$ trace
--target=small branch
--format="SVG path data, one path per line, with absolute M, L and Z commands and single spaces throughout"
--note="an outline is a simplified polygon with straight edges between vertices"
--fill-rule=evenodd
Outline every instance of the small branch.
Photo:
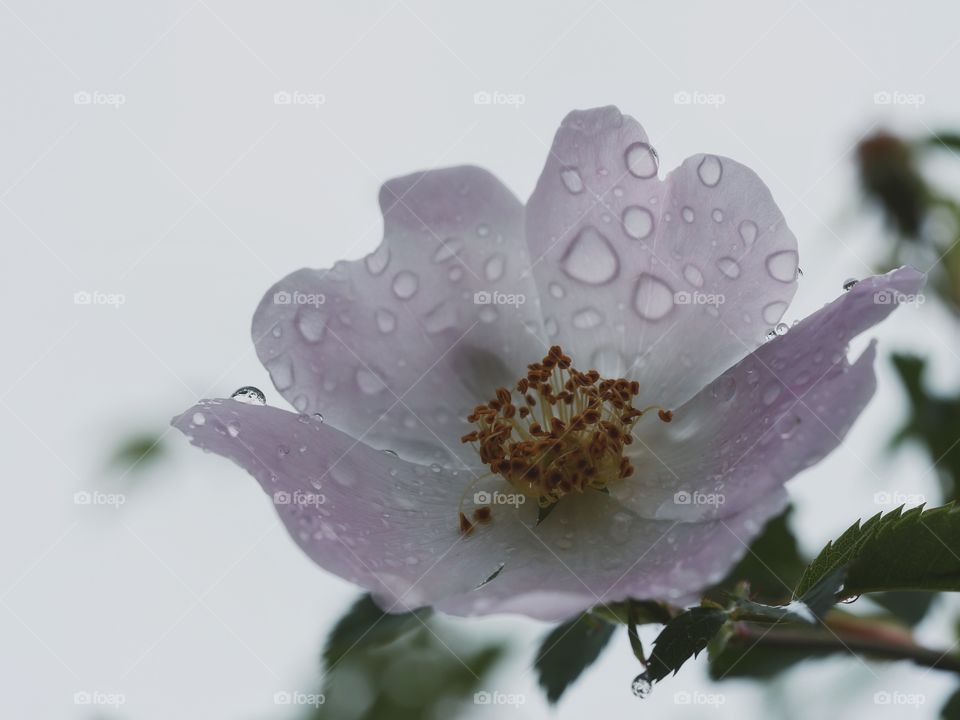
M 861 624 L 855 629 L 842 622 L 826 624 L 831 630 L 817 629 L 806 630 L 791 628 L 761 628 L 737 622 L 732 640 L 755 644 L 764 647 L 813 652 L 822 651 L 829 652 L 850 653 L 876 659 L 899 660 L 908 660 L 920 666 L 952 672 L 960 674 L 960 657 L 947 651 L 937 651 L 918 645 L 908 638 L 898 637 L 884 628 L 876 627 L 874 633 L 866 632 L 866 627 Z

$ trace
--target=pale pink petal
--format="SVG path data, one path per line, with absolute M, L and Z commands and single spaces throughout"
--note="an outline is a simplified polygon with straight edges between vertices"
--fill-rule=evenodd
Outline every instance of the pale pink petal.
M 618 376 L 624 373 L 641 381 L 641 402 L 675 406 L 690 398 L 711 379 L 758 346 L 769 329 L 778 322 L 796 290 L 797 244 L 765 185 L 752 171 L 730 159 L 706 155 L 690 157 L 661 181 L 658 176 L 658 160 L 641 125 L 612 106 L 569 114 L 557 133 L 544 170 L 527 207 L 527 237 L 535 275 L 543 300 L 546 329 L 580 366 L 595 366 L 602 374 Z
M 384 216 L 384 243 L 363 260 L 339 263 L 331 270 L 300 270 L 286 277 L 268 291 L 255 315 L 252 329 L 257 351 L 281 394 L 303 414 L 321 413 L 330 424 L 374 446 L 396 450 L 403 457 L 428 462 L 448 462 L 452 453 L 463 453 L 458 438 L 470 429 L 464 419 L 475 404 L 491 398 L 497 386 L 514 382 L 527 363 L 544 355 L 537 291 L 531 279 L 521 277 L 528 264 L 523 234 L 523 207 L 489 172 L 473 167 L 460 167 L 415 174 L 385 183 L 379 199 Z
M 885 275 L 868 278 L 734 366 L 674 413 L 673 423 L 644 425 L 638 442 L 631 446 L 637 473 L 629 482 L 618 484 L 613 490 L 619 499 L 643 515 L 667 518 L 695 519 L 737 513 L 778 488 L 797 473 L 821 460 L 839 445 L 875 391 L 873 343 L 852 366 L 847 359 L 848 341 L 885 318 L 897 304 L 886 299 L 914 296 L 922 286 L 925 276 L 910 268 L 901 268 Z M 722 495 L 722 504 L 711 499 Z

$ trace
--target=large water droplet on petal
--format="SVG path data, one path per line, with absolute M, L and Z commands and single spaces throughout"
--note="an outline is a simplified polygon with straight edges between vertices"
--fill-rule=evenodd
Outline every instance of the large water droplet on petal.
M 396 274 L 394 278 L 392 288 L 395 295 L 402 300 L 406 300 L 410 298 L 417 292 L 419 285 L 419 279 L 414 273 L 407 271 L 401 271 Z
M 366 394 L 375 394 L 383 390 L 385 386 L 378 376 L 365 367 L 359 367 L 356 372 L 356 381 L 359 388 Z
M 485 266 L 485 275 L 488 281 L 494 282 L 500 279 L 504 275 L 506 260 L 502 254 L 498 253 L 490 257 Z
M 767 324 L 772 325 L 779 321 L 788 307 L 788 303 L 781 301 L 776 301 L 766 305 L 762 311 L 762 315 L 763 319 Z
M 674 294 L 671 288 L 662 280 L 652 275 L 645 273 L 638 278 L 634 298 L 634 309 L 640 317 L 650 320 L 658 320 L 664 317 L 672 310 L 674 302 Z
M 573 326 L 579 329 L 591 329 L 600 325 L 603 321 L 603 316 L 600 312 L 593 308 L 585 308 L 575 313 L 572 318 Z
M 771 254 L 766 261 L 767 270 L 771 276 L 778 281 L 787 283 L 792 282 L 796 279 L 798 266 L 798 253 L 792 249 Z
M 383 272 L 389 264 L 390 256 L 390 250 L 384 243 L 372 253 L 364 258 L 364 262 L 367 269 L 372 275 L 377 276 Z
M 462 245 L 461 241 L 455 238 L 448 238 L 440 243 L 433 256 L 433 261 L 437 263 L 441 263 L 455 257 L 459 252 Z
M 691 264 L 687 264 L 683 270 L 683 276 L 688 282 L 696 287 L 702 287 L 704 280 L 702 273 L 697 267 Z
M 628 236 L 634 239 L 644 239 L 650 235 L 654 227 L 654 219 L 652 213 L 648 210 L 640 206 L 632 205 L 624 209 L 622 216 L 622 221 L 624 229 Z
M 658 158 L 656 152 L 649 144 L 641 142 L 637 142 L 629 145 L 625 152 L 625 160 L 628 171 L 637 178 L 649 178 L 655 176 L 658 171 Z
M 758 234 L 758 227 L 753 221 L 745 220 L 739 225 L 739 233 L 744 242 L 748 247 L 752 245 L 756 239 Z
M 723 168 L 720 161 L 717 157 L 710 155 L 706 155 L 700 163 L 697 170 L 699 178 L 703 184 L 712 187 L 716 186 L 721 180 Z
M 722 257 L 717 261 L 717 265 L 721 272 L 727 277 L 731 279 L 735 279 L 740 276 L 741 269 L 739 263 L 734 259 L 730 257 Z
M 264 393 L 254 386 L 243 386 L 232 393 L 231 398 L 241 403 L 256 405 L 265 405 L 265 397 Z
M 387 334 L 393 332 L 396 326 L 396 317 L 391 311 L 381 308 L 376 310 L 375 318 L 378 329 L 381 333 Z
M 578 170 L 573 167 L 563 167 L 560 172 L 562 181 L 567 190 L 574 194 L 582 193 L 584 189 L 584 184 L 581 176 Z
M 851 290 L 858 282 L 858 280 L 854 278 L 847 278 L 843 283 L 842 288 L 844 292 Z
M 327 320 L 326 314 L 318 309 L 307 306 L 303 306 L 297 311 L 296 324 L 297 328 L 302 337 L 309 343 L 315 343 L 320 342 L 323 338 L 326 330 Z
M 284 355 L 265 362 L 265 366 L 268 371 L 275 386 L 281 392 L 291 387 L 294 381 L 294 377 L 292 361 L 289 356 Z
M 597 285 L 604 284 L 615 278 L 619 270 L 619 261 L 616 253 L 609 240 L 592 226 L 586 226 L 571 243 L 561 261 L 562 268 L 570 277 L 586 284 Z

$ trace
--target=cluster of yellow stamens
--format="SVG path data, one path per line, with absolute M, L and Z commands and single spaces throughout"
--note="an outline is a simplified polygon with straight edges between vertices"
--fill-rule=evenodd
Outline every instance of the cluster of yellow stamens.
M 559 346 L 553 346 L 541 362 L 529 365 L 527 375 L 516 383 L 517 403 L 508 388 L 499 388 L 488 403 L 476 407 L 467 419 L 479 428 L 461 437 L 462 442 L 472 444 L 491 473 L 502 477 L 518 492 L 537 501 L 541 508 L 548 507 L 567 494 L 592 489 L 604 492 L 611 481 L 629 477 L 636 471 L 623 450 L 633 442 L 632 429 L 641 416 L 654 408 L 663 422 L 672 420 L 672 412 L 656 406 L 637 410 L 632 403 L 640 391 L 639 382 L 622 379 L 602 379 L 596 370 L 581 372 L 572 367 L 572 361 Z M 490 508 L 479 508 L 474 513 L 474 521 L 485 522 L 490 520 Z M 460 511 L 460 526 L 463 533 L 471 532 L 474 524 Z

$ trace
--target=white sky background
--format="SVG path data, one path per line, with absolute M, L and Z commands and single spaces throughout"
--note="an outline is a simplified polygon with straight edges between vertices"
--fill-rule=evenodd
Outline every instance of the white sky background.
M 93 715 L 72 701 L 79 689 L 124 693 L 123 717 L 139 720 L 179 717 L 234 720 L 279 716 L 271 696 L 278 689 L 310 688 L 322 636 L 357 591 L 315 567 L 293 545 L 256 482 L 225 460 L 194 451 L 179 434 L 169 436 L 173 458 L 148 474 L 119 511 L 74 505 L 74 491 L 114 488 L 103 475 L 104 460 L 130 431 L 159 428 L 201 396 L 224 396 L 245 383 L 264 388 L 270 403 L 283 404 L 254 354 L 248 330 L 255 305 L 272 282 L 294 269 L 362 257 L 380 241 L 377 188 L 384 179 L 432 166 L 473 163 L 490 168 L 522 199 L 532 191 L 555 128 L 568 110 L 614 103 L 643 122 L 667 170 L 695 151 L 716 152 L 749 164 L 765 179 L 799 239 L 804 279 L 785 321 L 802 317 L 839 293 L 845 277 L 862 277 L 881 257 L 880 224 L 859 214 L 849 151 L 860 136 L 879 124 L 913 134 L 959 125 L 960 6 L 936 2 L 780 3 L 507 2 L 250 3 L 209 0 L 157 3 L 0 0 L 0 235 L 5 350 L 0 361 L 0 430 L 6 464 L 0 527 L 0 704 L 3 716 L 74 720 Z M 931 355 L 943 389 L 958 382 L 956 330 L 930 303 L 918 311 L 902 309 L 869 336 L 880 337 L 879 392 L 841 449 L 791 483 L 803 545 L 811 553 L 858 517 L 876 513 L 877 490 L 937 494 L 925 455 L 914 450 L 889 461 L 880 451 L 902 417 L 903 397 L 885 358 L 894 347 Z M 834 716 L 893 716 L 906 710 L 873 705 L 875 691 L 924 692 L 929 716 L 953 686 L 939 673 L 846 660 L 809 666 L 780 683 L 775 702 L 792 717 Z M 695 717 L 705 710 L 673 704 L 677 690 L 722 692 L 726 701 L 715 717 L 764 713 L 762 693 L 748 684 L 706 685 L 701 661 L 639 702 L 628 691 L 636 665 L 620 635 L 601 660 L 560 702 L 557 718 L 654 712 L 659 716 Z M 495 688 L 527 695 L 527 704 L 510 716 L 536 719 L 547 711 L 526 664 L 544 627 L 529 621 L 485 620 L 476 628 L 513 637 L 521 656 Z M 120 309 L 74 305 L 77 290 L 124 293 Z M 524 94 L 523 107 L 475 106 L 472 94 L 481 90 Z M 324 94 L 323 107 L 276 106 L 272 94 L 284 90 Z M 875 105 L 875 91 L 922 93 L 920 107 Z M 78 91 L 124 94 L 123 107 L 73 104 Z M 675 104 L 680 91 L 723 94 L 721 107 Z M 925 627 L 929 643 L 949 645 L 949 613 Z

